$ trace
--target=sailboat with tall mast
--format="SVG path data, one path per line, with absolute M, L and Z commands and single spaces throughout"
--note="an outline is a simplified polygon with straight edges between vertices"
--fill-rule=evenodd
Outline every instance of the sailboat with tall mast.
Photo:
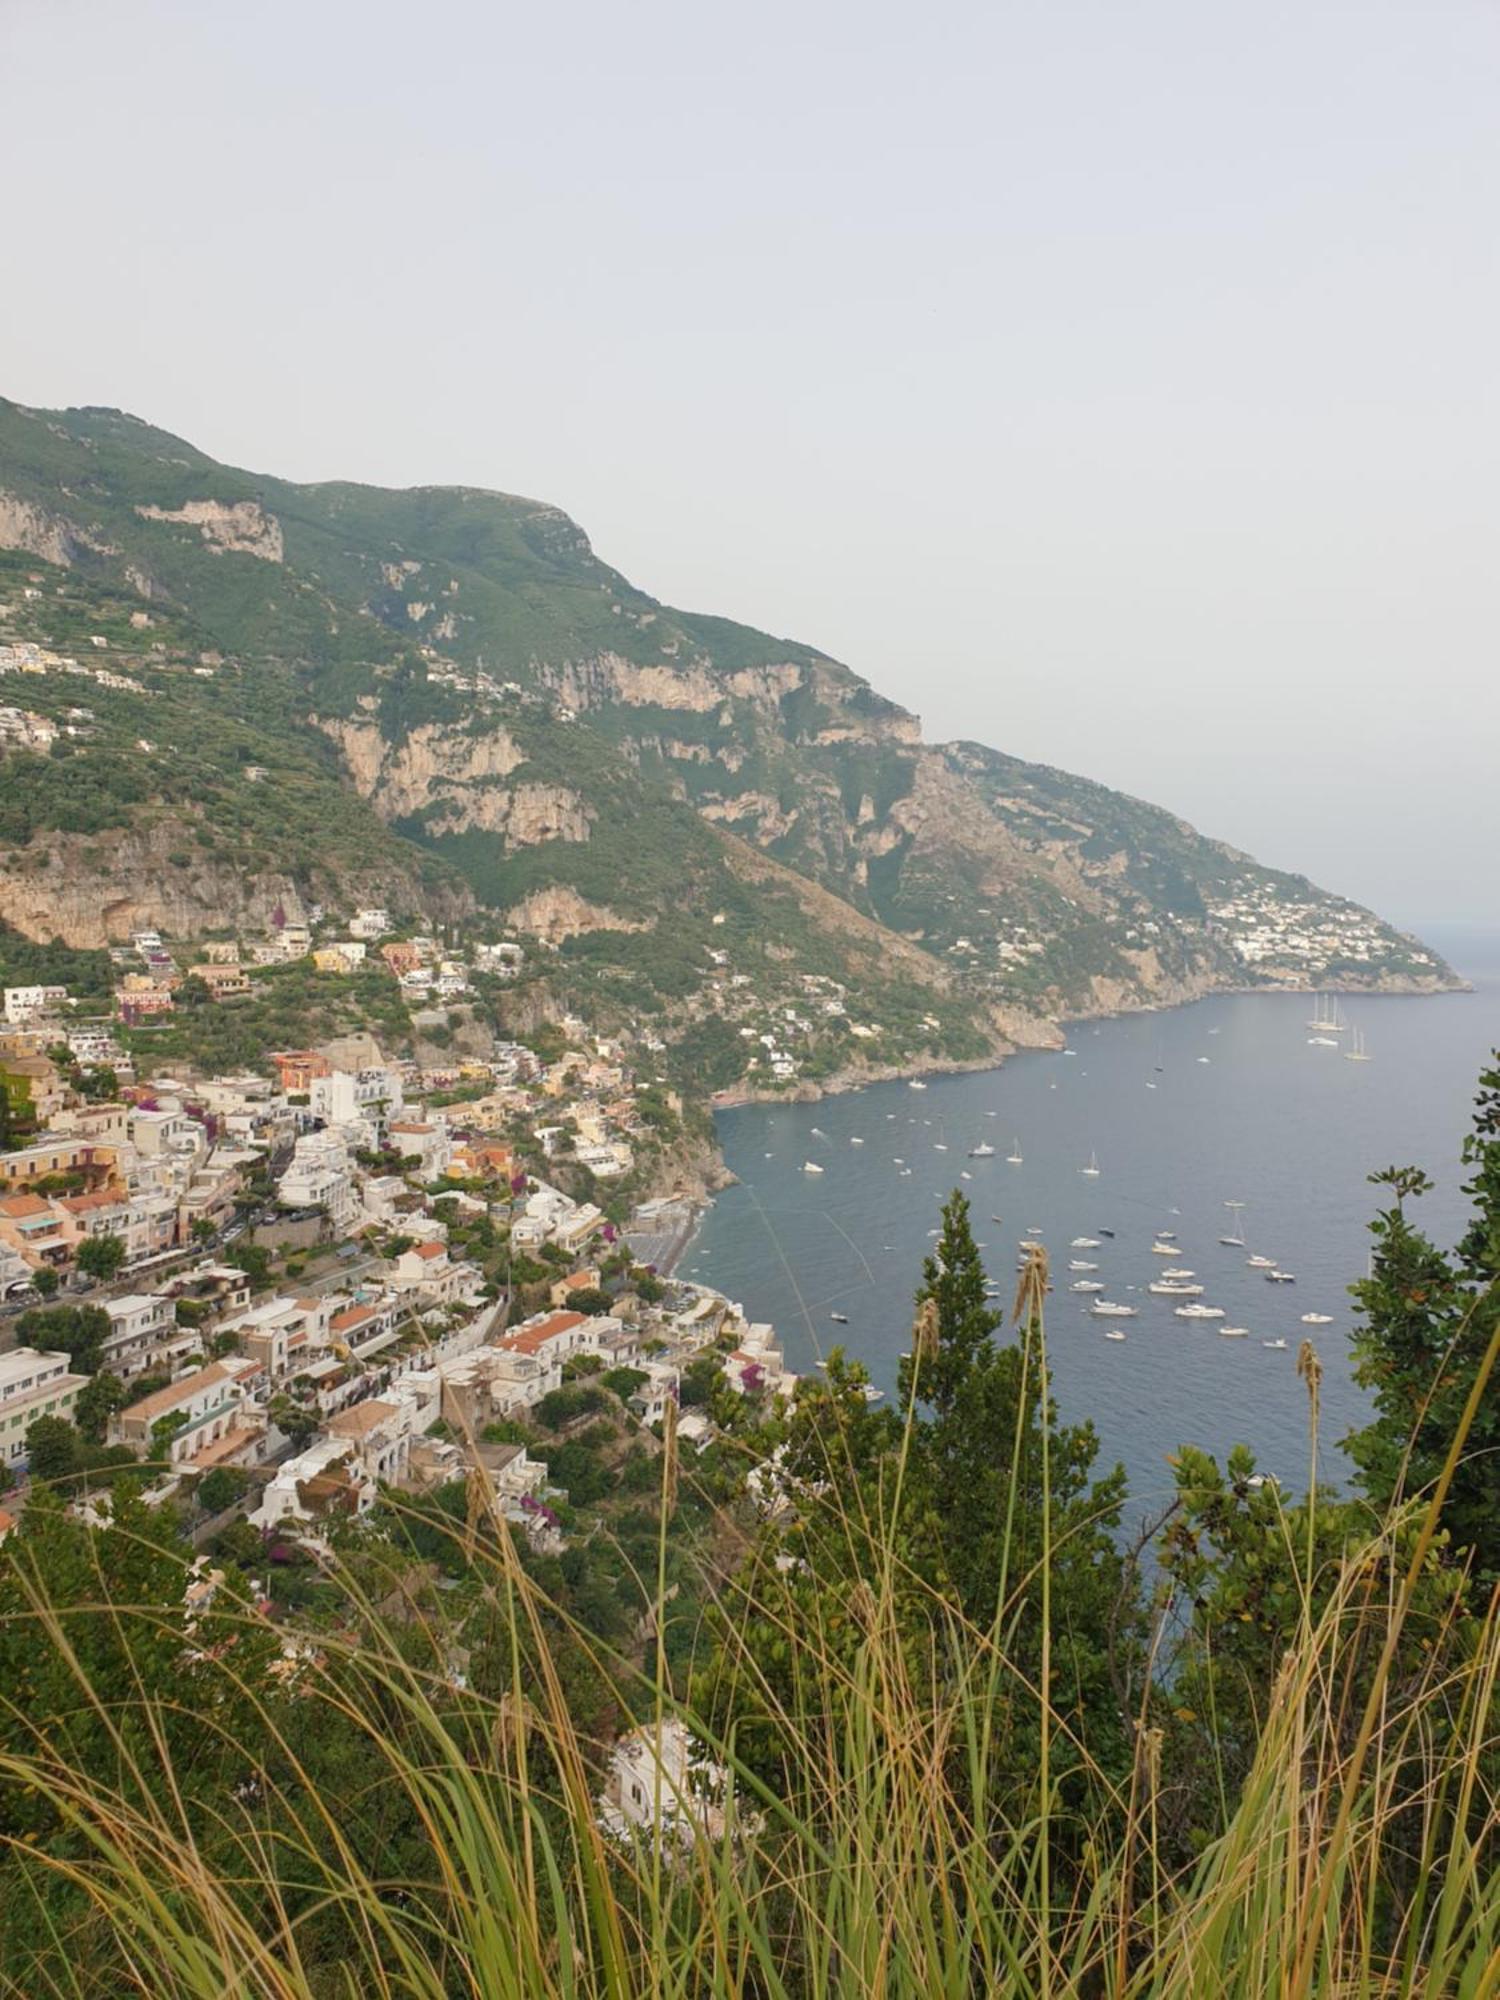
M 1316 996 L 1314 1017 L 1305 1024 L 1316 1032 L 1325 1035 L 1337 1035 L 1348 1031 L 1349 1024 L 1340 1013 L 1336 996 L 1320 994 Z
M 1246 1248 L 1247 1244 L 1244 1222 L 1244 1210 L 1246 1205 L 1243 1201 L 1231 1200 L 1223 1204 L 1234 1213 L 1234 1233 L 1222 1234 L 1219 1240 L 1222 1245 L 1229 1247 Z
M 1344 1052 L 1344 1059 L 1359 1062 L 1367 1062 L 1373 1059 L 1368 1052 L 1362 1030 L 1356 1026 L 1353 1030 L 1353 1046 Z

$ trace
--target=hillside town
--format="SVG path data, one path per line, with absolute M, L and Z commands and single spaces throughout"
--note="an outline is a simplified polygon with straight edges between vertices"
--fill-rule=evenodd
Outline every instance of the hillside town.
M 155 933 L 139 933 L 122 953 L 115 1021 L 83 1019 L 60 986 L 5 987 L 0 1035 L 0 1480 L 0 1533 L 32 1468 L 138 1465 L 150 1502 L 180 1507 L 203 1543 L 237 1520 L 263 1536 L 295 1534 L 314 1557 L 338 1525 L 368 1516 L 384 1493 L 428 1493 L 483 1469 L 502 1515 L 539 1550 L 563 1548 L 578 1511 L 555 1469 L 578 1429 L 609 1398 L 623 1430 L 655 1453 L 670 1411 L 678 1447 L 707 1448 L 731 1399 L 774 1399 L 795 1387 L 775 1333 L 719 1294 L 672 1278 L 694 1211 L 669 1191 L 621 1211 L 607 1190 L 631 1179 L 646 1090 L 620 1048 L 568 1021 L 548 1058 L 518 1042 L 438 1066 L 388 1059 L 368 1031 L 314 1047 L 270 1049 L 261 1068 L 233 1074 L 142 1073 L 126 1033 L 194 979 L 224 994 L 239 961 L 214 951 L 186 969 Z M 425 939 L 384 948 L 397 976 L 460 980 L 462 968 Z M 357 912 L 345 951 L 381 950 L 384 912 Z M 519 961 L 519 947 L 497 947 L 488 962 L 501 970 Z M 282 949 L 310 948 L 292 925 Z

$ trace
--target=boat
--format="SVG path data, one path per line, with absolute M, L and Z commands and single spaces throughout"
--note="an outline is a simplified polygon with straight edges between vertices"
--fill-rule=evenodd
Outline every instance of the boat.
M 1040 1250 L 1044 1248 L 1043 1244 L 1034 1235 L 1019 1240 L 1018 1248 L 1024 1251 L 1031 1252 Z
M 866 1402 L 872 1404 L 883 1400 L 885 1392 L 871 1383 L 865 1383 L 862 1387 L 863 1397 Z
M 946 1142 L 939 1141 L 933 1143 L 933 1150 L 945 1152 L 948 1150 Z
M 848 1315 L 837 1311 L 830 1312 L 830 1319 L 837 1324 L 848 1324 Z
M 855 1146 L 861 1146 L 865 1143 L 863 1138 L 857 1135 L 851 1135 L 849 1143 Z
M 997 1214 L 991 1216 L 992 1223 L 999 1224 L 1003 1224 L 1003 1217 Z
M 1211 1058 L 1206 1055 L 1199 1055 L 1196 1059 L 1197 1063 L 1203 1065 L 1207 1065 L 1211 1062 Z
M 1259 1254 L 1253 1254 L 1246 1259 L 1247 1267 L 1254 1269 L 1269 1270 L 1276 1268 L 1276 1260 L 1271 1257 Z
M 1112 1228 L 1101 1227 L 1099 1232 L 1101 1237 L 1113 1239 L 1116 1233 Z
M 815 1163 L 807 1160 L 803 1166 L 804 1173 L 815 1175 L 821 1175 L 824 1171 L 823 1167 Z
M 1086 1177 L 1098 1177 L 1101 1171 L 1095 1153 L 1091 1152 L 1089 1163 L 1078 1171 Z
M 1301 1315 L 1301 1324 L 1319 1326 L 1333 1323 L 1333 1315 L 1316 1312 L 1310 1312 Z
M 1069 1264 L 1070 1270 L 1077 1272 L 1095 1272 L 1099 1267 L 1098 1262 L 1084 1259 L 1070 1259 Z
M 1287 1342 L 1284 1338 L 1264 1339 L 1261 1344 L 1264 1348 L 1272 1350 L 1286 1350 Z
M 893 1156 L 893 1163 L 900 1167 L 905 1166 L 906 1163 L 903 1156 Z
M 1089 1309 L 1093 1316 L 1106 1317 L 1138 1317 L 1139 1308 L 1105 1300 L 1098 1300 Z
M 1355 1026 L 1353 1030 L 1353 1046 L 1344 1052 L 1344 1059 L 1355 1062 L 1366 1062 L 1373 1059 L 1367 1051 L 1362 1030 Z
M 924 1091 L 927 1087 L 925 1083 L 919 1079 L 911 1079 L 909 1082 L 909 1088 L 915 1091 Z
M 1164 1267 L 1159 1274 L 1160 1278 L 1164 1280 L 1189 1280 L 1195 1277 L 1195 1271 L 1188 1267 Z
M 1249 1329 L 1244 1327 L 1237 1327 L 1223 1326 L 1218 1329 L 1220 1337 L 1228 1339 L 1247 1338 L 1249 1334 Z
M 1013 1152 L 1007 1156 L 1007 1164 L 1019 1164 L 1024 1163 L 1018 1138 L 1013 1144 Z
M 1149 1284 L 1147 1288 L 1150 1294 L 1173 1297 L 1201 1297 L 1205 1288 L 1201 1284 L 1177 1282 L 1156 1281 Z
M 1153 1242 L 1151 1246 L 1151 1254 L 1169 1257 L 1176 1257 L 1182 1254 L 1180 1247 L 1175 1241 L 1158 1240 Z
M 1204 1305 L 1197 1302 L 1175 1308 L 1175 1316 L 1182 1319 L 1201 1320 L 1219 1320 L 1225 1317 L 1224 1309 Z
M 1094 1294 L 1101 1293 L 1104 1289 L 1102 1282 L 1084 1279 L 1072 1283 L 1069 1288 L 1072 1292 L 1080 1294 Z
M 1229 1247 L 1247 1247 L 1243 1217 L 1244 1203 L 1237 1201 L 1227 1201 L 1224 1205 L 1235 1213 L 1235 1233 L 1220 1235 L 1220 1244 Z
M 1071 1240 L 1070 1247 L 1074 1249 L 1091 1249 L 1099 1246 L 1099 1239 L 1086 1236 L 1078 1236 Z
M 996 1148 L 986 1143 L 981 1143 L 969 1149 L 969 1157 L 975 1159 L 989 1158 L 995 1156 Z
M 1160 1240 L 1172 1240 L 1176 1235 L 1175 1229 L 1159 1228 L 1155 1233 L 1156 1238 Z M 1175 1214 L 1180 1213 L 1179 1209 L 1174 1208 L 1168 1211 Z
M 1340 1015 L 1336 998 L 1319 994 L 1316 999 L 1314 1017 L 1305 1024 L 1316 1031 L 1320 1037 L 1328 1038 L 1347 1031 L 1349 1025 Z
M 1306 1038 L 1309 1046 L 1339 1047 L 1337 1041 L 1332 1037 L 1324 1035 L 1317 1035 Z
M 961 1170 L 960 1177 L 962 1180 L 969 1181 L 974 1177 L 966 1170 Z
M 814 1127 L 810 1128 L 811 1135 L 822 1139 L 826 1139 L 828 1135 L 820 1128 Z
M 1123 1331 L 1116 1329 L 1107 1329 L 1103 1337 L 1112 1341 L 1122 1342 L 1127 1338 Z
M 1279 1268 L 1272 1268 L 1262 1273 L 1268 1282 L 1283 1283 L 1296 1283 L 1295 1274 L 1283 1270 Z

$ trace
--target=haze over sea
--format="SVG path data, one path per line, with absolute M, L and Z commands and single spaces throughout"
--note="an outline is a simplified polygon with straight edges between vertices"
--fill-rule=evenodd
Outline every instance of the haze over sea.
M 975 1233 L 1008 1310 L 1021 1238 L 1037 1228 L 1053 1259 L 1048 1334 L 1056 1398 L 1064 1420 L 1093 1419 L 1101 1438 L 1100 1465 L 1123 1461 L 1131 1478 L 1130 1519 L 1170 1495 L 1169 1453 L 1191 1442 L 1221 1454 L 1239 1440 L 1252 1446 L 1262 1469 L 1299 1482 L 1307 1469 L 1307 1400 L 1294 1368 L 1301 1339 L 1312 1338 L 1323 1360 L 1323 1476 L 1341 1481 L 1347 1462 L 1331 1446 L 1365 1418 L 1366 1398 L 1351 1377 L 1349 1283 L 1365 1272 L 1378 1193 L 1366 1176 L 1387 1164 L 1421 1164 L 1438 1184 L 1417 1210 L 1421 1223 L 1446 1247 L 1466 1218 L 1459 1153 L 1480 1069 L 1500 1040 L 1500 933 L 1429 928 L 1430 938 L 1475 985 L 1471 993 L 1422 998 L 1341 996 L 1343 1016 L 1363 1033 L 1372 1061 L 1348 1062 L 1349 1033 L 1333 1048 L 1311 1045 L 1309 995 L 1225 995 L 1173 1010 L 1072 1026 L 1068 1053 L 1022 1053 L 995 1071 L 876 1086 L 809 1104 L 741 1107 L 719 1115 L 719 1141 L 739 1183 L 719 1196 L 681 1268 L 777 1326 L 791 1367 L 806 1372 L 840 1342 L 893 1395 L 899 1356 L 910 1344 L 913 1293 L 946 1195 L 957 1186 L 971 1199 Z M 1164 1264 L 1190 1267 L 1225 1321 L 1179 1321 L 1174 1300 L 1145 1290 Z M 1079 1277 L 1104 1281 L 1104 1297 L 1141 1308 L 1137 1319 L 1096 1320 L 1069 1287 Z M 1245 1262 L 1251 1252 L 1272 1255 L 1298 1282 L 1273 1285 Z M 1241 1202 L 1249 1250 L 1220 1245 L 1236 1221 L 1228 1202 Z M 1157 1231 L 1175 1231 L 1179 1258 L 1151 1254 Z M 1249 1339 L 1222 1339 L 1218 1325 L 1247 1325 Z M 1070 1272 L 1071 1258 L 1097 1261 L 1098 1272 Z M 1305 1312 L 1332 1314 L 1328 1326 L 1302 1325 Z M 990 1159 L 968 1157 L 980 1142 L 997 1148 Z M 1095 1249 L 1070 1248 L 1078 1236 L 1099 1238 Z M 1101 1173 L 1084 1176 L 1092 1152 Z

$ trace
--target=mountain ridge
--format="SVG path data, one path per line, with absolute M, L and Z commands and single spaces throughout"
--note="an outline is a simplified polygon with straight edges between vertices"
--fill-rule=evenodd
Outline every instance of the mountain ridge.
M 721 927 L 733 932 L 736 964 L 758 983 L 795 960 L 902 1015 L 897 988 L 927 993 L 953 1019 L 924 1029 L 921 1012 L 878 1050 L 844 1049 L 852 1061 L 974 1060 L 1013 1029 L 1239 985 L 1321 984 L 1432 991 L 1456 982 L 1439 957 L 1358 906 L 1202 834 L 1166 808 L 969 740 L 925 743 L 918 718 L 818 648 L 659 602 L 598 557 L 585 531 L 551 503 L 476 487 L 294 483 L 225 466 L 144 420 L 98 407 L 44 413 L 0 400 L 0 548 L 58 566 L 79 602 L 108 608 L 154 691 L 122 700 L 112 756 L 150 801 L 171 784 L 160 757 L 131 743 L 130 701 L 173 714 L 180 733 L 259 729 L 291 780 L 328 790 L 328 811 L 387 868 L 402 909 L 436 895 L 457 920 L 492 911 L 626 1005 L 661 1006 L 673 1031 L 700 1027 Z M 16 882 L 59 831 L 38 822 L 0 860 L 0 918 L 14 919 Z M 215 813 L 243 821 L 244 794 L 206 748 L 193 767 Z M 300 853 L 259 815 L 252 854 L 294 879 Z M 776 865 L 753 881 L 746 853 Z

